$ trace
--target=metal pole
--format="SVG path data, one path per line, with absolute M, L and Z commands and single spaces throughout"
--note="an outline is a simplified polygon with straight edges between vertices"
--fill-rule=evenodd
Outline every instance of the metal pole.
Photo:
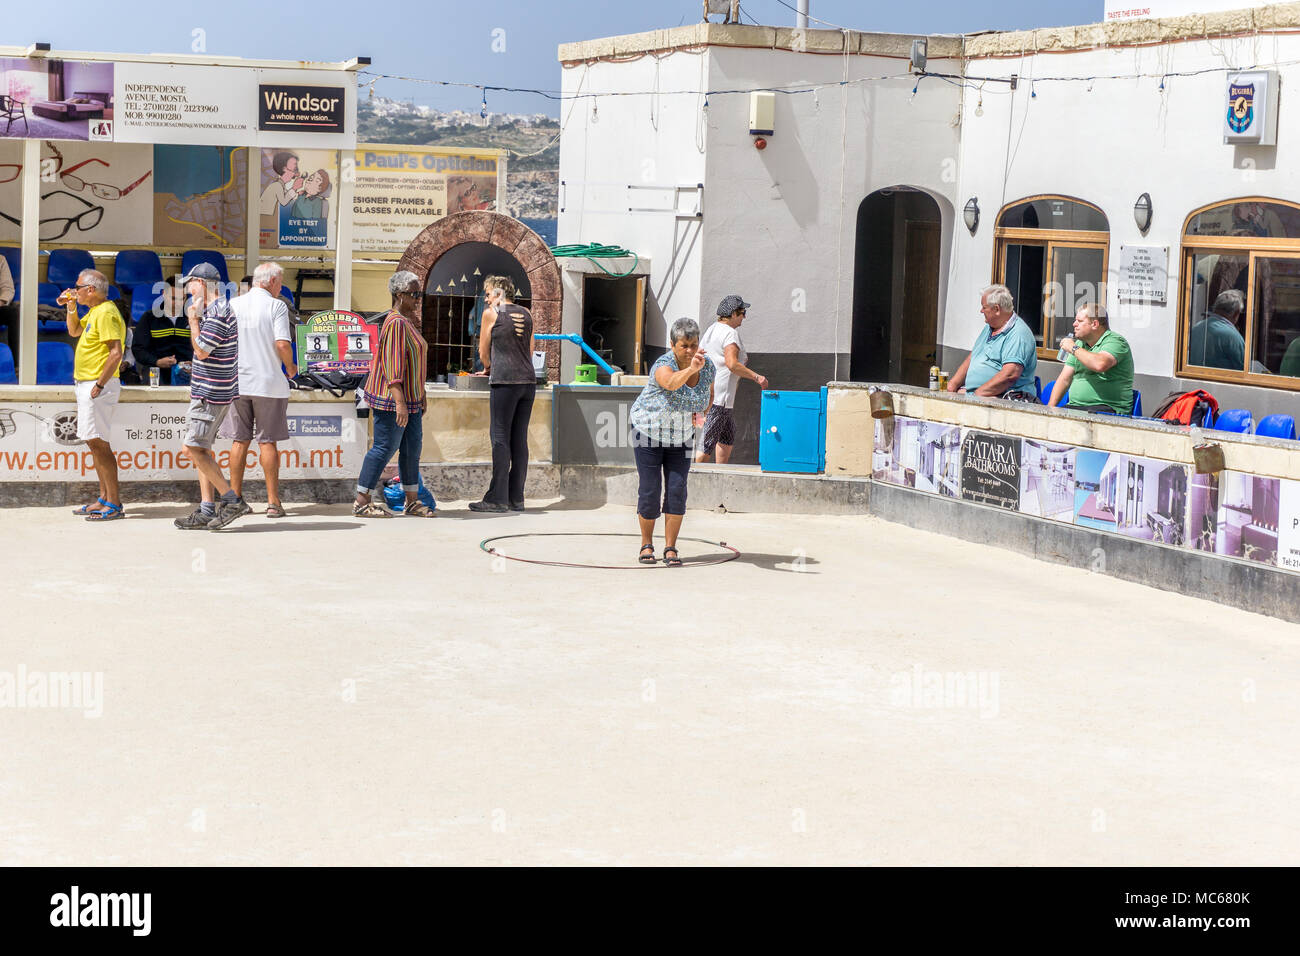
M 39 224 L 41 159 L 41 138 L 26 138 L 23 142 L 23 162 L 21 192 L 21 257 L 19 275 L 12 277 L 20 287 L 19 347 L 18 380 L 20 384 L 30 386 L 36 383 L 38 306 Z
M 808 27 L 810 9 L 810 0 L 797 0 L 797 28 L 806 30 Z

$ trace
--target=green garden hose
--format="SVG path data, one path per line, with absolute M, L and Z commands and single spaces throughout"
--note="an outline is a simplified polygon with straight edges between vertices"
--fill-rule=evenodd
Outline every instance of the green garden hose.
M 625 277 L 633 273 L 639 264 L 639 257 L 622 247 L 605 245 L 597 243 L 554 246 L 550 250 L 554 257 L 579 257 L 586 258 L 608 275 L 617 278 Z M 625 258 L 634 257 L 633 266 L 623 273 L 612 273 L 597 260 L 605 258 Z

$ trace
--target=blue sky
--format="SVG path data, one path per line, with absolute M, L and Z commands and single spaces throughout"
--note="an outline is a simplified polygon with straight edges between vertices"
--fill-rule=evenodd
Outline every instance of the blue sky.
M 112 6 L 80 0 L 62 0 L 57 5 L 11 1 L 3 16 L 3 43 L 18 45 L 47 40 L 57 49 L 84 51 L 190 53 L 195 29 L 203 29 L 208 53 L 256 58 L 340 60 L 357 55 L 370 55 L 376 72 L 417 78 L 556 90 L 561 78 L 555 51 L 559 43 L 675 26 L 700 20 L 702 0 L 606 0 L 480 0 L 466 2 L 391 0 L 372 4 L 326 0 L 290 5 L 234 0 L 188 9 L 185 5 L 143 0 Z M 918 3 L 812 0 L 812 15 L 835 24 L 862 30 L 909 33 L 951 33 L 1093 23 L 1102 20 L 1104 0 L 928 0 Z M 410 82 L 380 81 L 376 93 L 435 106 L 478 110 L 479 93 Z M 538 96 L 490 94 L 490 110 L 558 114 L 557 103 Z M 742 9 L 758 23 L 793 26 L 795 14 L 778 0 L 743 0 Z M 493 30 L 504 29 L 505 54 L 492 53 Z

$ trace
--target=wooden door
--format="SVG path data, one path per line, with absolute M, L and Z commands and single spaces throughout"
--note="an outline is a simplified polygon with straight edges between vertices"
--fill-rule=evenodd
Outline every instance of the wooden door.
M 908 220 L 905 226 L 904 287 L 902 314 L 903 353 L 901 383 L 923 387 L 928 384 L 930 368 L 937 363 L 937 322 L 940 257 L 940 223 Z

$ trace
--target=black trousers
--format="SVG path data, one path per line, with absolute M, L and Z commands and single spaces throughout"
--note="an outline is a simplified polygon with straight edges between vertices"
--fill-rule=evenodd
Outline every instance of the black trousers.
M 483 500 L 490 503 L 506 505 L 523 503 L 528 463 L 528 431 L 537 385 L 531 384 L 491 385 L 490 390 L 490 434 L 493 464 L 493 478 Z

